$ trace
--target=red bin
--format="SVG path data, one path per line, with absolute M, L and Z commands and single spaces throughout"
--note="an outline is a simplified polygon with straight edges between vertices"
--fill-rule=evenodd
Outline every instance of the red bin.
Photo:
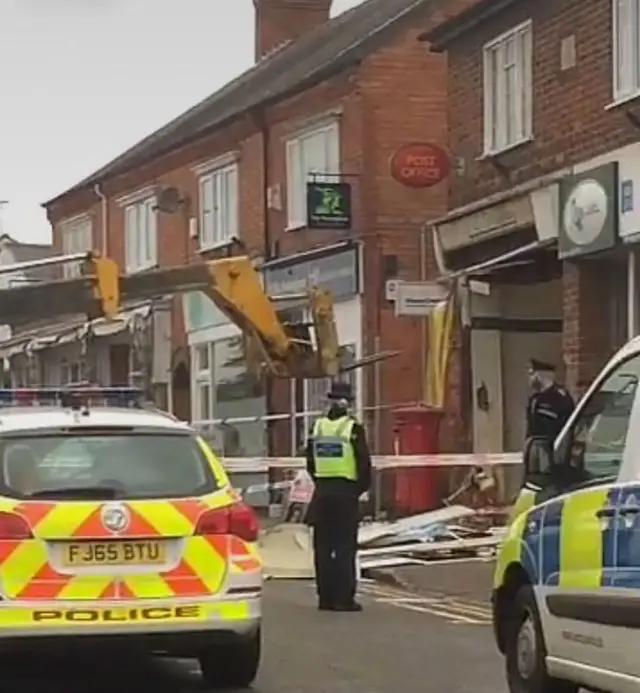
M 439 450 L 439 432 L 443 413 L 441 409 L 424 406 L 398 409 L 394 411 L 395 455 L 437 454 Z M 401 514 L 411 514 L 428 511 L 437 508 L 440 502 L 437 484 L 437 470 L 435 466 L 397 468 L 395 483 L 395 500 L 396 510 Z

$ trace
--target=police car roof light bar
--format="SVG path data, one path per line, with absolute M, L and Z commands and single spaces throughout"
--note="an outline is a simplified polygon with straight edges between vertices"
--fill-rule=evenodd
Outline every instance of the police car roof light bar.
M 124 387 L 104 387 L 89 385 L 87 386 L 74 386 L 43 388 L 0 388 L 0 407 L 41 406 L 59 406 L 76 409 L 91 405 L 102 406 L 142 408 L 143 393 L 140 388 Z

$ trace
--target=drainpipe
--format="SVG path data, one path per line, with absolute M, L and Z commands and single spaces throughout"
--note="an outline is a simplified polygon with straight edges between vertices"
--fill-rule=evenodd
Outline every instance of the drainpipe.
M 108 200 L 106 195 L 102 192 L 100 184 L 95 184 L 93 190 L 95 194 L 101 201 L 101 223 L 102 227 L 101 252 L 102 257 L 108 257 L 108 230 L 107 226 L 108 222 Z

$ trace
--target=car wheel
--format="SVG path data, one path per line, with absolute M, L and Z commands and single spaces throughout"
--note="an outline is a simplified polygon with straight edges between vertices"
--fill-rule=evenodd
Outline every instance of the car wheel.
M 551 677 L 547 672 L 545 660 L 546 653 L 541 624 L 534 593 L 531 585 L 524 585 L 519 589 L 513 602 L 506 634 L 505 651 L 507 680 L 510 693 L 578 693 L 580 688 L 578 684 Z
M 252 684 L 256 677 L 259 668 L 261 652 L 261 634 L 259 628 L 252 636 L 213 648 L 209 651 L 200 654 L 199 659 L 203 679 L 206 685 L 212 688 L 247 688 Z

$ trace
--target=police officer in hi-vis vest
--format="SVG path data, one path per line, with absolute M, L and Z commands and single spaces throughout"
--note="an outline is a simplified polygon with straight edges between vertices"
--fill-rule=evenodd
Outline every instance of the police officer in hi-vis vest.
M 371 482 L 371 460 L 364 429 L 348 412 L 354 396 L 348 383 L 336 382 L 327 394 L 330 404 L 327 414 L 316 421 L 306 451 L 307 469 L 315 484 L 314 494 L 309 510 L 309 522 L 313 527 L 314 556 L 319 609 L 330 611 L 361 611 L 362 607 L 355 601 L 357 538 L 359 519 L 359 497 L 369 490 Z

